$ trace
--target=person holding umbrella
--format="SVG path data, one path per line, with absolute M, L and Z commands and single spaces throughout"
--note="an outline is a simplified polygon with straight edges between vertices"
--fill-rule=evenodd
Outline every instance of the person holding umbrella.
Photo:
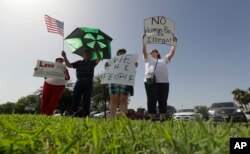
M 99 54 L 96 60 L 91 60 L 91 52 L 89 49 L 85 49 L 83 53 L 83 60 L 75 61 L 77 62 L 70 63 L 66 55 L 65 51 L 62 51 L 62 55 L 65 61 L 65 63 L 68 68 L 72 68 L 76 69 L 76 73 L 77 79 L 73 92 L 73 97 L 71 110 L 69 114 L 73 116 L 81 116 L 85 117 L 89 116 L 90 112 L 90 105 L 92 93 L 94 72 L 95 67 L 99 62 L 101 59 Z M 80 102 L 81 96 L 83 100 L 83 113 L 80 113 L 81 110 L 79 108 Z

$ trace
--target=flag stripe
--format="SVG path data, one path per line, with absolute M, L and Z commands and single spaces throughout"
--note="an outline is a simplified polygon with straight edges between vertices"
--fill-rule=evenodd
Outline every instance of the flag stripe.
M 48 32 L 60 34 L 60 35 L 64 36 L 64 23 L 60 21 L 50 17 L 51 16 L 45 15 L 45 20 Z

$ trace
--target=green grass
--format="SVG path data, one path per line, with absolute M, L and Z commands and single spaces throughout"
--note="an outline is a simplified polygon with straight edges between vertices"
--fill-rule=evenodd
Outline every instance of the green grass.
M 0 115 L 0 153 L 5 153 L 9 154 L 18 153 L 32 154 L 37 153 L 77 153 L 82 154 L 87 153 L 91 154 L 108 153 L 126 153 L 131 154 L 135 153 L 139 154 L 143 154 L 147 153 L 152 154 L 167 153 L 194 154 L 218 154 L 229 153 L 229 141 L 231 137 L 250 137 L 250 131 L 248 125 L 237 123 L 217 123 L 197 121 L 195 122 L 188 122 L 168 121 L 163 123 L 157 122 L 129 120 L 125 118 L 109 120 L 111 119 L 99 119 L 60 117 L 53 117 L 37 115 Z

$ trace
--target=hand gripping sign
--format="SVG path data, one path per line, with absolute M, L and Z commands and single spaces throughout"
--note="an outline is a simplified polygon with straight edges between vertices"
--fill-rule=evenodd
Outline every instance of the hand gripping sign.
M 38 77 L 48 77 L 52 78 L 65 79 L 64 68 L 65 70 L 65 65 L 63 64 L 52 62 L 45 61 L 39 60 L 37 60 L 37 64 L 35 69 L 34 70 L 33 76 Z
M 147 44 L 166 44 L 174 46 L 177 44 L 175 43 L 177 42 L 173 41 L 173 35 L 175 31 L 175 25 L 174 21 L 166 17 L 162 16 L 155 16 L 157 17 L 153 17 L 145 19 L 144 20 L 144 28 L 146 35 L 144 38 L 144 42 Z

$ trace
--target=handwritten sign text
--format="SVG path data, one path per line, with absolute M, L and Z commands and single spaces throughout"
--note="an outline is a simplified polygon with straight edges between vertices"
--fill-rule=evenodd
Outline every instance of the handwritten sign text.
M 118 84 L 129 85 L 133 86 L 135 82 L 136 68 L 135 63 L 137 62 L 138 56 L 133 54 L 126 54 L 118 56 L 117 56 L 108 61 L 109 66 L 105 71 L 102 76 L 102 79 L 101 84 Z
M 146 37 L 144 38 L 144 42 L 147 44 L 161 44 L 176 45 L 176 43 L 173 39 L 173 35 L 175 31 L 175 26 L 174 22 L 170 19 L 166 17 L 162 16 L 158 16 L 154 17 L 148 18 L 144 20 L 144 28 L 146 33 Z

